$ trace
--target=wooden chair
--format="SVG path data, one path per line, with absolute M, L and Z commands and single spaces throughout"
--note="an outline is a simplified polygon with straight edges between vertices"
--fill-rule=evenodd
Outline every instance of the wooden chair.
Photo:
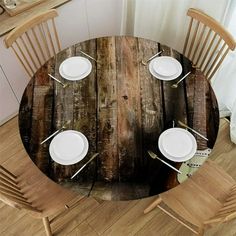
M 196 9 L 190 8 L 186 14 L 191 17 L 183 51 L 183 54 L 193 62 L 194 66 L 199 67 L 207 77 L 210 80 L 213 76 L 223 61 L 229 50 L 234 50 L 236 45 L 234 38 L 232 37 L 230 33 L 214 19 L 201 11 Z
M 57 11 L 53 9 L 42 13 L 35 16 L 25 22 L 14 29 L 6 36 L 5 40 L 5 44 L 7 48 L 11 47 L 20 61 L 29 76 L 32 77 L 36 70 L 43 65 L 46 61 L 57 53 L 61 48 L 55 24 L 54 17 L 58 16 Z
M 45 176 L 29 161 L 28 164 L 24 164 L 21 169 L 21 174 L 18 176 L 8 171 L 7 169 L 0 165 L 0 200 L 9 205 L 15 208 L 25 210 L 31 215 L 36 218 L 42 219 L 46 231 L 46 235 L 50 236 L 52 235 L 51 224 L 56 221 L 59 217 L 64 216 L 67 210 L 74 208 L 84 197 L 79 196 L 74 193 L 64 189 L 50 180 Z M 55 217 L 49 220 L 49 216 L 53 216 Z M 55 214 L 59 212 L 59 214 Z
M 157 207 L 186 227 L 196 234 L 203 235 L 206 228 L 218 223 L 226 222 L 236 217 L 236 182 L 223 170 L 212 161 L 207 160 L 201 168 L 191 177 L 183 183 L 172 189 L 159 195 L 157 199 L 147 207 L 144 211 L 145 214 Z

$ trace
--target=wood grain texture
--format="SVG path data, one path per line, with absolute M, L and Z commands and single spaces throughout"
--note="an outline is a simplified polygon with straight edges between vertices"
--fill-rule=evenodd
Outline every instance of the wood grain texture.
M 81 192 L 106 199 L 124 200 L 135 199 L 150 196 L 167 190 L 177 185 L 176 173 L 159 161 L 151 159 L 146 152 L 150 149 L 157 152 L 160 157 L 178 168 L 181 163 L 175 163 L 165 158 L 158 149 L 158 138 L 163 131 L 170 128 L 180 120 L 197 130 L 209 138 L 208 144 L 196 136 L 199 149 L 207 147 L 213 147 L 217 136 L 219 118 L 216 99 L 208 82 L 199 70 L 192 68 L 191 62 L 176 51 L 166 46 L 153 41 L 131 37 L 104 37 L 83 42 L 70 47 L 60 52 L 40 69 L 32 79 L 25 91 L 21 104 L 19 119 L 20 132 L 26 149 L 33 160 L 44 173 L 57 182 Z M 85 134 L 89 142 L 89 151 L 86 157 L 77 164 L 65 166 L 53 162 L 48 153 L 49 141 L 42 147 L 39 143 L 69 120 L 71 121 L 67 128 L 76 130 Z M 183 72 L 175 81 L 188 72 L 193 72 L 175 89 L 171 88 L 172 81 L 161 81 L 151 75 L 147 66 L 143 66 L 140 62 L 154 54 L 164 48 L 164 55 L 171 56 L 179 61 L 183 67 Z M 62 78 L 59 73 L 59 67 L 62 61 L 71 56 L 81 56 L 80 49 L 97 59 L 98 63 L 91 61 L 93 68 L 89 76 L 82 80 L 70 82 Z M 100 153 L 98 157 L 94 160 L 71 182 L 70 177 L 96 152 Z M 68 85 L 64 90 L 61 85 L 49 79 L 46 73 L 50 73 Z
M 134 181 L 136 178 L 135 172 L 140 172 L 140 169 L 138 165 L 140 159 L 142 159 L 141 152 L 142 154 L 142 146 L 140 141 L 142 130 L 141 132 L 141 127 L 140 96 L 140 84 L 138 75 L 137 46 L 137 39 L 127 37 L 116 38 L 116 47 L 118 63 L 117 70 L 117 74 L 118 92 L 117 96 L 118 104 L 118 111 L 117 118 L 118 122 L 117 126 L 118 136 L 118 140 L 119 170 L 119 178 L 121 182 L 130 181 Z
M 97 86 L 98 91 L 97 99 L 98 105 L 97 109 L 98 113 L 98 141 L 97 146 L 99 154 L 100 152 L 98 163 L 98 169 L 99 179 L 104 179 L 107 181 L 119 180 L 119 159 L 117 147 L 117 140 L 118 132 L 116 127 L 118 122 L 117 117 L 118 110 L 117 97 L 117 91 L 116 66 L 116 57 L 115 38 L 102 38 L 97 40 L 97 58 L 100 63 L 97 64 Z

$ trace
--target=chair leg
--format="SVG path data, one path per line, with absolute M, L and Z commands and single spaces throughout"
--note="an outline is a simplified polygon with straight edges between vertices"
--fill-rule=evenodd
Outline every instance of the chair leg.
M 48 217 L 45 217 L 41 220 L 43 220 L 44 228 L 45 226 L 46 235 L 48 236 L 52 236 L 52 233 L 49 220 Z
M 150 212 L 151 211 L 161 203 L 162 200 L 159 196 L 155 201 L 150 204 L 144 211 L 144 214 L 146 214 Z
M 203 228 L 199 228 L 198 235 L 200 236 L 204 236 L 204 228 L 202 227 Z

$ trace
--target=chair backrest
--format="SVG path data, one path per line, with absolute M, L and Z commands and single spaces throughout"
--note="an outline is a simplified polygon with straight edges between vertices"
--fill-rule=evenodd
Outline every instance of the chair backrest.
M 199 67 L 207 77 L 210 80 L 217 70 L 223 61 L 228 52 L 235 49 L 236 44 L 234 39 L 228 31 L 214 19 L 201 11 L 196 9 L 190 8 L 186 14 L 191 17 L 187 34 L 183 50 L 183 54 L 193 62 L 194 66 Z
M 56 54 L 61 48 L 58 36 L 54 19 L 58 15 L 56 10 L 53 9 L 42 13 L 37 15 L 26 21 L 21 25 L 12 30 L 5 38 L 5 44 L 7 48 L 11 47 L 22 64 L 30 77 L 34 74 L 37 69 L 41 66 L 50 58 Z
M 6 169 L 1 165 L 0 166 L 0 200 L 9 205 L 15 208 L 29 210 L 27 211 L 32 211 L 38 213 L 41 211 L 36 208 L 37 207 L 33 207 L 31 202 L 25 196 L 22 190 L 22 187 L 20 186 L 18 177 L 13 174 Z
M 233 219 L 236 218 L 236 185 L 234 185 L 231 189 L 230 193 L 229 194 L 226 198 L 222 206 L 216 214 L 210 219 L 204 222 L 207 226 L 207 224 L 212 224 L 220 222 L 225 222 Z

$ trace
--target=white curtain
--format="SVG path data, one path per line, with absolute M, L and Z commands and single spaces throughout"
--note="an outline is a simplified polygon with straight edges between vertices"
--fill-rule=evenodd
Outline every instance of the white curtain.
M 200 9 L 215 19 L 226 27 L 229 31 L 236 39 L 236 0 L 156 0 L 123 0 L 123 13 L 122 34 L 136 36 L 154 40 L 167 45 L 175 49 L 180 52 L 182 51 L 185 38 L 188 27 L 189 19 L 186 15 L 188 8 L 195 8 Z M 231 127 L 236 126 L 236 50 L 228 55 L 218 71 L 214 76 L 212 85 L 217 97 L 221 117 L 225 116 L 229 116 L 234 112 L 234 122 L 231 118 Z M 231 130 L 231 138 L 233 131 L 236 138 L 236 128 Z
M 218 100 L 221 113 L 221 117 L 230 116 L 230 134 L 232 142 L 236 143 L 236 50 L 230 53 L 226 58 L 214 79 L 212 84 Z M 232 0 L 230 5 L 229 12 L 225 19 L 225 24 L 236 40 L 236 0 Z
M 122 34 L 136 36 L 154 40 L 167 45 L 181 52 L 182 50 L 185 37 L 189 21 L 189 19 L 186 15 L 187 11 L 190 7 L 197 8 L 202 10 L 216 19 L 221 22 L 225 22 L 225 16 L 228 11 L 231 2 L 236 0 L 169 0 L 124 0 L 123 19 L 123 30 Z
M 220 104 L 221 110 L 221 115 L 222 117 L 231 115 L 236 97 L 236 49 L 234 52 L 230 52 L 227 56 L 218 72 L 215 77 L 212 84 Z M 232 1 L 231 1 L 227 16 L 225 18 L 225 25 L 228 30 L 234 37 L 236 40 L 236 0 Z

